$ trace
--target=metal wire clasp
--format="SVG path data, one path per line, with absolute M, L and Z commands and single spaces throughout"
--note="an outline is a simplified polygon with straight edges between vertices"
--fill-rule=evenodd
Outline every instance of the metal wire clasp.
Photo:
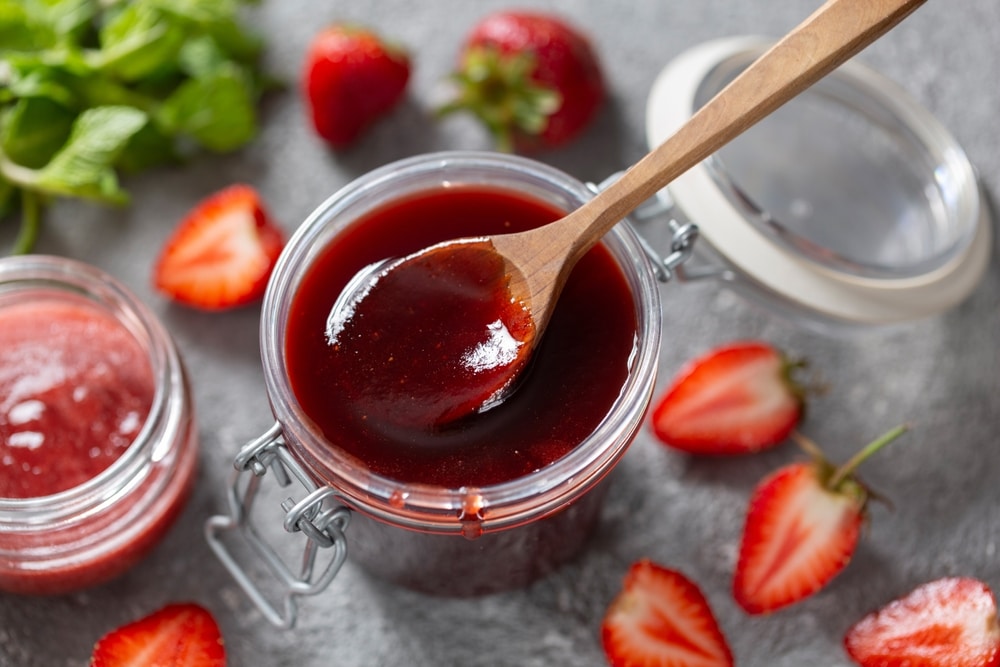
M 662 257 L 656 250 L 652 248 L 644 238 L 640 237 L 644 250 L 653 261 L 657 277 L 662 282 L 668 282 L 679 272 L 683 265 L 690 257 L 694 250 L 694 245 L 699 233 L 698 227 L 693 223 L 686 223 L 682 224 L 671 218 L 667 223 L 671 228 L 673 233 L 670 245 L 670 253 Z
M 294 627 L 297 617 L 297 597 L 319 593 L 328 586 L 346 560 L 347 550 L 345 532 L 352 512 L 341 503 L 335 491 L 329 486 L 317 485 L 290 453 L 285 445 L 280 424 L 275 423 L 266 433 L 244 446 L 234 461 L 235 469 L 227 495 L 229 514 L 209 517 L 205 525 L 205 537 L 215 554 L 254 603 L 271 623 L 282 628 Z M 306 492 L 300 501 L 288 497 L 280 503 L 284 514 L 283 528 L 290 533 L 299 532 L 306 536 L 301 565 L 295 573 L 261 535 L 252 521 L 251 511 L 260 485 L 268 470 L 283 489 L 295 481 Z M 269 599 L 223 539 L 224 535 L 232 532 L 244 540 L 278 580 L 282 605 L 280 611 Z M 333 549 L 324 568 L 317 572 L 316 559 L 321 549 Z
M 670 252 L 665 256 L 661 255 L 642 234 L 636 234 L 644 252 L 652 263 L 656 278 L 662 282 L 667 282 L 679 275 L 683 265 L 693 254 L 699 231 L 696 224 L 689 222 L 678 222 L 673 215 L 674 206 L 662 192 L 659 196 L 650 199 L 632 213 L 628 218 L 640 222 L 661 218 L 665 219 L 672 233 L 670 244 Z M 588 184 L 589 188 L 596 193 L 621 176 L 621 172 L 610 176 L 598 184 Z

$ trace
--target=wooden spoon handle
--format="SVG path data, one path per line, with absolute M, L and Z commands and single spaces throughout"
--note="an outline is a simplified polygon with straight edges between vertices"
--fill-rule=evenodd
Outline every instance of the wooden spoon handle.
M 559 222 L 567 236 L 562 248 L 573 247 L 570 238 L 580 239 L 579 245 L 570 256 L 575 259 L 635 208 L 673 180 L 847 60 L 894 26 L 921 5 L 926 0 L 830 0 L 759 58 L 698 111 L 685 125 L 585 205 Z

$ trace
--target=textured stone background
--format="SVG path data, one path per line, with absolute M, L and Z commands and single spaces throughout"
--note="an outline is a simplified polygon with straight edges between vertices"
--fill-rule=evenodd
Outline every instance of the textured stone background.
M 249 15 L 269 40 L 268 67 L 293 85 L 266 103 L 260 140 L 239 154 L 127 180 L 135 203 L 121 212 L 72 203 L 56 207 L 39 249 L 91 261 L 126 281 L 166 321 L 190 367 L 200 421 L 202 466 L 195 495 L 177 526 L 148 560 L 110 585 L 66 597 L 33 600 L 0 594 L 0 664 L 11 667 L 85 666 L 93 642 L 107 630 L 170 601 L 192 599 L 210 607 L 220 620 L 233 666 L 543 666 L 604 664 L 597 634 L 601 617 L 630 562 L 645 556 L 686 571 L 705 591 L 741 665 L 847 665 L 840 643 L 844 630 L 865 612 L 927 580 L 950 574 L 974 575 L 1000 590 L 999 444 L 996 432 L 1000 413 L 1000 272 L 995 263 L 972 298 L 947 314 L 906 326 L 837 337 L 817 333 L 775 317 L 710 284 L 665 286 L 661 386 L 685 359 L 718 342 L 758 336 L 811 359 L 831 387 L 815 401 L 802 428 L 840 461 L 869 439 L 900 421 L 912 421 L 913 432 L 864 467 L 864 477 L 895 504 L 874 507 L 871 525 L 850 567 L 823 593 L 768 618 L 749 618 L 731 601 L 729 587 L 748 492 L 765 473 L 799 455 L 791 444 L 749 459 L 699 461 L 664 450 L 644 430 L 619 467 L 597 535 L 581 558 L 529 589 L 477 600 L 443 600 L 421 596 L 371 579 L 349 563 L 328 592 L 304 602 L 298 629 L 283 632 L 269 626 L 214 560 L 201 537 L 204 518 L 221 510 L 232 457 L 241 444 L 271 425 L 257 349 L 258 309 L 211 316 L 171 306 L 150 291 L 149 264 L 172 225 L 201 197 L 236 180 L 254 183 L 289 231 L 341 184 L 388 161 L 432 150 L 488 147 L 487 139 L 472 123 L 457 118 L 434 124 L 429 116 L 465 31 L 482 15 L 510 4 L 494 0 L 323 2 L 266 0 Z M 816 1 L 525 0 L 518 4 L 560 11 L 590 33 L 603 58 L 613 98 L 590 133 L 570 148 L 539 157 L 584 180 L 597 180 L 634 162 L 645 152 L 644 111 L 647 91 L 660 68 L 686 48 L 707 39 L 738 34 L 781 35 L 820 4 Z M 862 59 L 898 82 L 947 125 L 967 149 L 989 195 L 1000 193 L 1000 145 L 995 118 L 1000 107 L 1000 6 L 993 0 L 935 0 L 862 55 Z M 333 155 L 312 137 L 295 86 L 306 45 L 318 26 L 339 18 L 371 24 L 411 48 L 417 65 L 407 103 L 351 151 Z

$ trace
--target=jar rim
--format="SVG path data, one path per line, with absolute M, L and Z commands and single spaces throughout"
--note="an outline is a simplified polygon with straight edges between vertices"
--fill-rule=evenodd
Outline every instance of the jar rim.
M 180 372 L 180 361 L 164 327 L 150 310 L 121 282 L 101 269 L 77 260 L 53 255 L 33 254 L 0 258 L 0 297 L 12 291 L 30 288 L 62 292 L 80 297 L 110 315 L 127 330 L 147 353 L 154 383 L 154 392 L 146 419 L 133 440 L 117 459 L 96 475 L 73 487 L 53 494 L 26 498 L 0 498 L 0 522 L 8 516 L 19 522 L 35 524 L 48 523 L 65 516 L 74 516 L 88 508 L 106 504 L 130 480 L 142 477 L 152 450 L 157 446 L 157 434 L 163 427 L 164 420 L 171 419 L 170 405 L 176 390 L 174 379 Z
M 618 225 L 606 239 L 606 245 L 629 284 L 635 305 L 638 333 L 628 378 L 609 414 L 591 434 L 568 454 L 542 469 L 508 481 L 481 487 L 446 488 L 432 485 L 405 483 L 374 473 L 309 430 L 309 420 L 298 405 L 284 369 L 284 321 L 301 278 L 329 238 L 360 215 L 344 213 L 379 192 L 392 191 L 391 201 L 406 192 L 422 192 L 436 185 L 486 177 L 489 184 L 506 190 L 520 186 L 543 189 L 566 199 L 567 208 L 576 207 L 593 195 L 593 189 L 555 168 L 524 157 L 473 151 L 445 151 L 408 158 L 383 166 L 341 188 L 314 211 L 291 237 L 275 268 L 265 294 L 261 324 L 261 349 L 267 394 L 287 446 L 309 467 L 316 464 L 306 446 L 322 444 L 337 470 L 326 470 L 335 480 L 334 487 L 350 505 L 391 523 L 430 532 L 461 533 L 465 519 L 486 531 L 512 527 L 553 512 L 593 487 L 618 461 L 639 428 L 652 393 L 660 335 L 659 296 L 651 266 L 635 233 L 625 224 Z

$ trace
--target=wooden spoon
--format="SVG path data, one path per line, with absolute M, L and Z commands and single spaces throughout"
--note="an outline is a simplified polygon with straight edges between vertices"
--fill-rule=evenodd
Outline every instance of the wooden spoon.
M 496 252 L 505 258 L 511 278 L 510 292 L 522 298 L 533 314 L 537 332 L 543 331 L 564 283 L 575 262 L 619 221 L 648 198 L 877 39 L 922 4 L 925 0 L 830 0 L 753 63 L 671 136 L 587 203 L 556 222 L 527 232 L 488 237 Z
M 468 263 L 471 252 L 500 257 L 504 269 L 498 273 L 496 291 L 508 290 L 510 299 L 523 305 L 534 326 L 525 328 L 517 358 L 509 362 L 487 389 L 459 397 L 456 387 L 440 386 L 441 397 L 454 402 L 453 408 L 442 414 L 439 424 L 495 404 L 505 388 L 511 387 L 513 377 L 520 373 L 546 327 L 565 281 L 577 261 L 627 214 L 666 185 L 867 46 L 920 6 L 926 0 L 830 0 L 766 52 L 691 117 L 680 129 L 583 206 L 551 224 L 523 232 L 445 242 L 400 260 L 382 271 L 402 271 L 415 260 L 443 265 L 451 261 L 450 254 L 464 254 Z

